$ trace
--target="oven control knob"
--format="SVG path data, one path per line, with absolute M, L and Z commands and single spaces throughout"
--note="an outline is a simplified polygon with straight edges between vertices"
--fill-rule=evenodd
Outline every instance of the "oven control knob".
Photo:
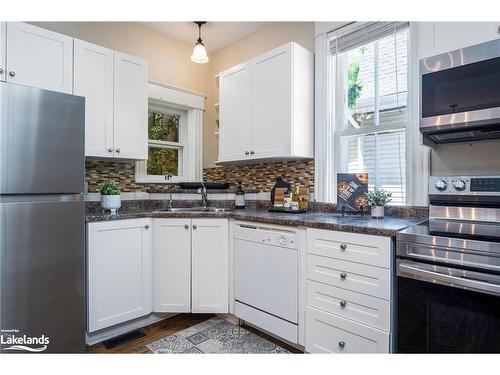
M 436 189 L 440 191 L 442 191 L 446 190 L 447 186 L 447 185 L 446 181 L 442 180 L 438 180 L 435 184 Z
M 465 190 L 466 184 L 463 180 L 460 179 L 453 182 L 453 185 L 456 190 L 461 191 Z

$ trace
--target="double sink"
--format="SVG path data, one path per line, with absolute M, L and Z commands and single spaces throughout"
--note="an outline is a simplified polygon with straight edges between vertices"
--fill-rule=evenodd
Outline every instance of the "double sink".
M 168 207 L 170 208 L 161 209 L 158 211 L 169 212 L 183 212 L 204 213 L 202 212 L 218 213 L 229 212 L 233 210 L 232 208 L 216 207 Z

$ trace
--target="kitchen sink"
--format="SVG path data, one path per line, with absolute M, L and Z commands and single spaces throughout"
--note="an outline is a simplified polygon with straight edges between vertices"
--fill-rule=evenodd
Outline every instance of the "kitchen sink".
M 229 212 L 233 210 L 232 208 L 216 207 L 172 207 L 170 208 L 161 209 L 158 211 L 171 212 L 212 212 L 216 213 L 225 212 Z

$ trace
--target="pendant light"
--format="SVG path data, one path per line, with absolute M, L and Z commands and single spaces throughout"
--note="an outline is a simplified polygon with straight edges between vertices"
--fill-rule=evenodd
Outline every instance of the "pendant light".
M 196 63 L 207 63 L 209 60 L 206 50 L 201 38 L 201 30 L 202 26 L 207 22 L 203 21 L 195 21 L 197 22 L 193 22 L 198 25 L 199 31 L 199 36 L 195 45 L 192 56 L 191 57 L 191 61 L 195 62 Z

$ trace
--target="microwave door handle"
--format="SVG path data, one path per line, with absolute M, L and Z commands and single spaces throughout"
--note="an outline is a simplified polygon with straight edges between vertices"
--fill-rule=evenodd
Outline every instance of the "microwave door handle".
M 436 270 L 438 268 L 431 265 L 413 262 L 398 262 L 397 272 L 398 276 L 412 278 L 423 281 L 441 284 L 446 286 L 474 291 L 500 296 L 500 277 L 496 277 L 491 275 L 487 275 L 492 281 L 482 281 L 473 277 L 474 274 L 483 275 L 479 273 L 466 271 L 444 267 L 440 267 L 449 273 L 443 273 Z

